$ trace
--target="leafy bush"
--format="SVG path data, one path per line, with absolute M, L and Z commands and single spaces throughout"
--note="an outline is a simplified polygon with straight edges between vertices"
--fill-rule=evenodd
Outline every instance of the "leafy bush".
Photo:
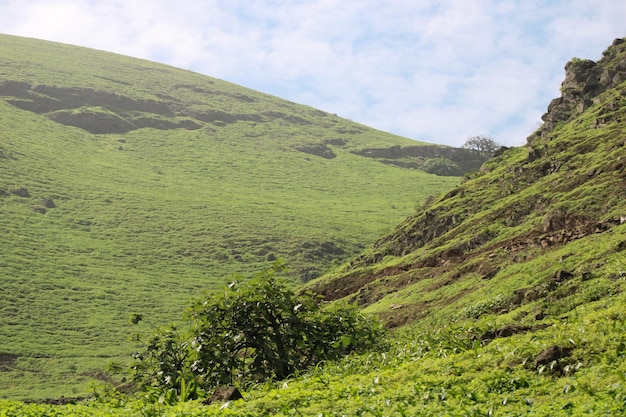
M 237 278 L 222 291 L 211 295 L 207 299 L 195 301 L 185 314 L 191 327 L 183 334 L 174 326 L 157 332 L 149 339 L 144 352 L 135 355 L 135 361 L 132 366 L 134 381 L 149 391 L 153 391 L 161 401 L 170 403 L 194 398 L 220 385 L 237 383 L 244 384 L 272 379 L 280 380 L 323 361 L 336 359 L 353 352 L 363 352 L 384 344 L 384 329 L 379 323 L 364 316 L 353 306 L 332 304 L 323 309 L 320 297 L 311 293 L 295 294 L 286 281 L 276 278 L 275 273 L 283 269 L 283 264 L 278 261 L 270 268 L 242 283 Z

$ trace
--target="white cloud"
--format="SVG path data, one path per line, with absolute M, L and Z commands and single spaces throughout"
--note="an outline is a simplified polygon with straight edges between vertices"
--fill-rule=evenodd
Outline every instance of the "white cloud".
M 401 0 L 348 2 L 339 0 L 252 0 L 208 1 L 180 0 L 176 2 L 161 0 L 10 0 L 0 2 L 0 26 L 8 33 L 92 47 L 158 61 L 190 69 L 328 111 L 377 128 L 421 140 L 459 145 L 470 135 L 485 133 L 508 145 L 520 145 L 536 126 L 550 99 L 557 95 L 566 61 L 575 56 L 597 59 L 614 38 L 623 36 L 623 19 L 626 15 L 626 3 L 609 0 L 502 1 L 492 0 Z

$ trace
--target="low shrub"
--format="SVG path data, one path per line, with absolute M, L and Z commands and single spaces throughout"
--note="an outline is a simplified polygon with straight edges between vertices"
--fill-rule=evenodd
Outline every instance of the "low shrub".
M 268 380 L 282 380 L 302 370 L 324 361 L 337 359 L 354 352 L 359 353 L 385 345 L 385 329 L 376 321 L 362 315 L 355 306 L 334 304 L 324 306 L 320 297 L 309 292 L 296 295 L 287 282 L 276 277 L 276 273 L 285 267 L 278 261 L 249 280 L 234 279 L 224 290 L 192 303 L 185 315 L 190 327 L 183 332 L 176 326 L 158 330 L 147 342 L 144 351 L 134 355 L 132 368 L 134 382 L 145 390 L 154 394 L 154 398 L 169 403 L 196 398 L 220 385 L 231 384 L 243 385 Z M 136 316 L 133 322 L 138 323 L 142 317 Z

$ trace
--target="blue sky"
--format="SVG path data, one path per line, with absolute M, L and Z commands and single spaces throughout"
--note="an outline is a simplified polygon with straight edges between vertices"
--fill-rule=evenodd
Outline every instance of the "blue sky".
M 558 95 L 566 61 L 574 57 L 598 60 L 614 38 L 626 36 L 626 2 L 621 0 L 382 0 L 295 0 L 291 1 L 265 0 L 0 0 L 0 32 L 80 45 L 148 59 L 188 69 L 334 113 L 360 123 L 417 140 L 459 146 L 471 135 L 484 134 L 507 146 L 521 145 L 538 124 L 550 100 Z

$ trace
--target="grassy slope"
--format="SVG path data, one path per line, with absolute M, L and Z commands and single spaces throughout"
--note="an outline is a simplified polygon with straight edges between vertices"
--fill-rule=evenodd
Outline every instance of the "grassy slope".
M 622 269 L 610 295 L 605 295 L 594 301 L 587 300 L 564 316 L 543 320 L 535 330 L 489 340 L 481 340 L 481 335 L 509 323 L 524 324 L 529 322 L 514 315 L 484 315 L 481 319 L 443 325 L 437 328 L 417 326 L 407 328 L 395 334 L 392 349 L 383 353 L 374 353 L 327 364 L 287 381 L 264 384 L 244 392 L 244 400 L 207 406 L 194 402 L 168 406 L 145 402 L 141 399 L 124 398 L 106 403 L 97 402 L 63 406 L 31 405 L 15 402 L 0 402 L 0 416 L 103 416 L 107 415 L 132 416 L 158 415 L 167 416 L 444 416 L 617 416 L 626 413 L 626 326 L 624 282 L 625 273 Z M 554 345 L 574 348 L 570 357 L 535 366 L 535 358 L 548 347 Z
M 148 410 L 171 415 L 349 415 L 412 416 L 416 415 L 523 416 L 552 416 L 623 415 L 626 411 L 626 251 L 624 140 L 626 129 L 626 82 L 598 96 L 596 105 L 559 126 L 546 137 L 536 137 L 530 146 L 514 149 L 486 164 L 480 172 L 406 220 L 363 256 L 310 285 L 332 297 L 354 299 L 368 311 L 381 314 L 392 325 L 413 322 L 395 333 L 392 348 L 383 354 L 375 353 L 325 365 L 285 383 L 267 384 L 244 393 L 247 401 L 204 407 L 196 403 L 165 408 L 136 401 L 125 404 L 130 416 Z M 565 350 L 564 356 L 542 360 L 542 354 L 555 346 Z M 111 405 L 78 408 L 103 414 Z M 625 62 L 626 54 L 622 49 L 615 60 Z
M 8 103 L 16 97 L 6 92 L 0 103 L 0 189 L 7 193 L 0 197 L 0 274 L 3 284 L 0 293 L 0 397 L 33 398 L 83 395 L 103 364 L 128 354 L 129 316 L 137 311 L 159 324 L 177 317 L 190 297 L 221 284 L 234 272 L 247 273 L 262 267 L 272 255 L 281 257 L 290 265 L 294 279 L 329 269 L 332 261 L 354 255 L 411 212 L 421 199 L 457 184 L 459 178 L 434 176 L 385 164 L 349 152 L 369 147 L 407 146 L 416 142 L 365 127 L 323 112 L 183 70 L 88 49 L 0 35 L 0 84 L 8 80 L 27 84 L 30 95 L 21 100 L 46 100 L 54 93 L 41 87 L 67 88 L 66 102 L 93 92 L 113 94 L 113 104 L 87 103 L 41 113 L 19 109 Z M 142 128 L 122 133 L 95 134 L 53 120 L 88 121 L 94 115 L 139 124 L 142 118 L 172 123 L 195 122 L 194 130 Z M 321 144 L 336 155 L 332 160 L 300 151 L 297 147 Z M 176 110 L 162 115 L 148 108 L 155 103 Z M 56 206 L 40 214 L 43 198 L 51 198 Z M 31 197 L 19 197 L 8 190 L 26 187 Z M 123 108 L 129 102 L 138 108 Z
M 623 153 L 626 116 L 625 83 L 601 95 L 599 103 L 528 147 L 511 150 L 456 188 L 400 224 L 394 232 L 379 241 L 372 250 L 312 285 L 340 296 L 336 283 L 365 283 L 345 297 L 353 297 L 371 312 L 379 312 L 391 323 L 414 322 L 395 332 L 392 349 L 325 365 L 281 384 L 268 383 L 244 392 L 246 400 L 206 407 L 192 402 L 169 408 L 132 399 L 110 404 L 87 404 L 58 407 L 4 402 L 0 406 L 9 415 L 133 415 L 342 416 L 438 416 L 442 415 L 477 416 L 552 416 L 623 415 L 626 411 L 626 255 L 626 226 L 618 219 L 625 214 Z M 552 345 L 568 349 L 568 356 L 541 363 L 539 355 Z M 601 116 L 606 124 L 590 129 Z
M 556 276 L 559 271 L 566 271 L 584 282 L 573 285 L 578 291 L 592 284 L 591 277 L 607 277 L 623 269 L 625 194 L 626 177 L 623 158 L 626 124 L 626 84 L 622 83 L 593 99 L 598 103 L 581 113 L 577 114 L 544 137 L 535 137 L 530 145 L 510 150 L 484 164 L 480 171 L 470 175 L 466 181 L 402 222 L 392 233 L 380 239 L 373 248 L 358 259 L 311 284 L 313 288 L 333 298 L 345 297 L 359 302 L 367 311 L 381 313 L 392 325 L 418 321 L 432 324 L 479 316 L 481 305 L 485 311 L 523 307 L 533 290 L 542 303 L 534 303 L 534 307 L 552 310 L 556 316 L 560 312 L 551 300 L 542 300 L 565 280 Z M 622 43 L 615 58 L 603 65 L 610 67 L 612 63 L 626 62 L 626 48 Z

